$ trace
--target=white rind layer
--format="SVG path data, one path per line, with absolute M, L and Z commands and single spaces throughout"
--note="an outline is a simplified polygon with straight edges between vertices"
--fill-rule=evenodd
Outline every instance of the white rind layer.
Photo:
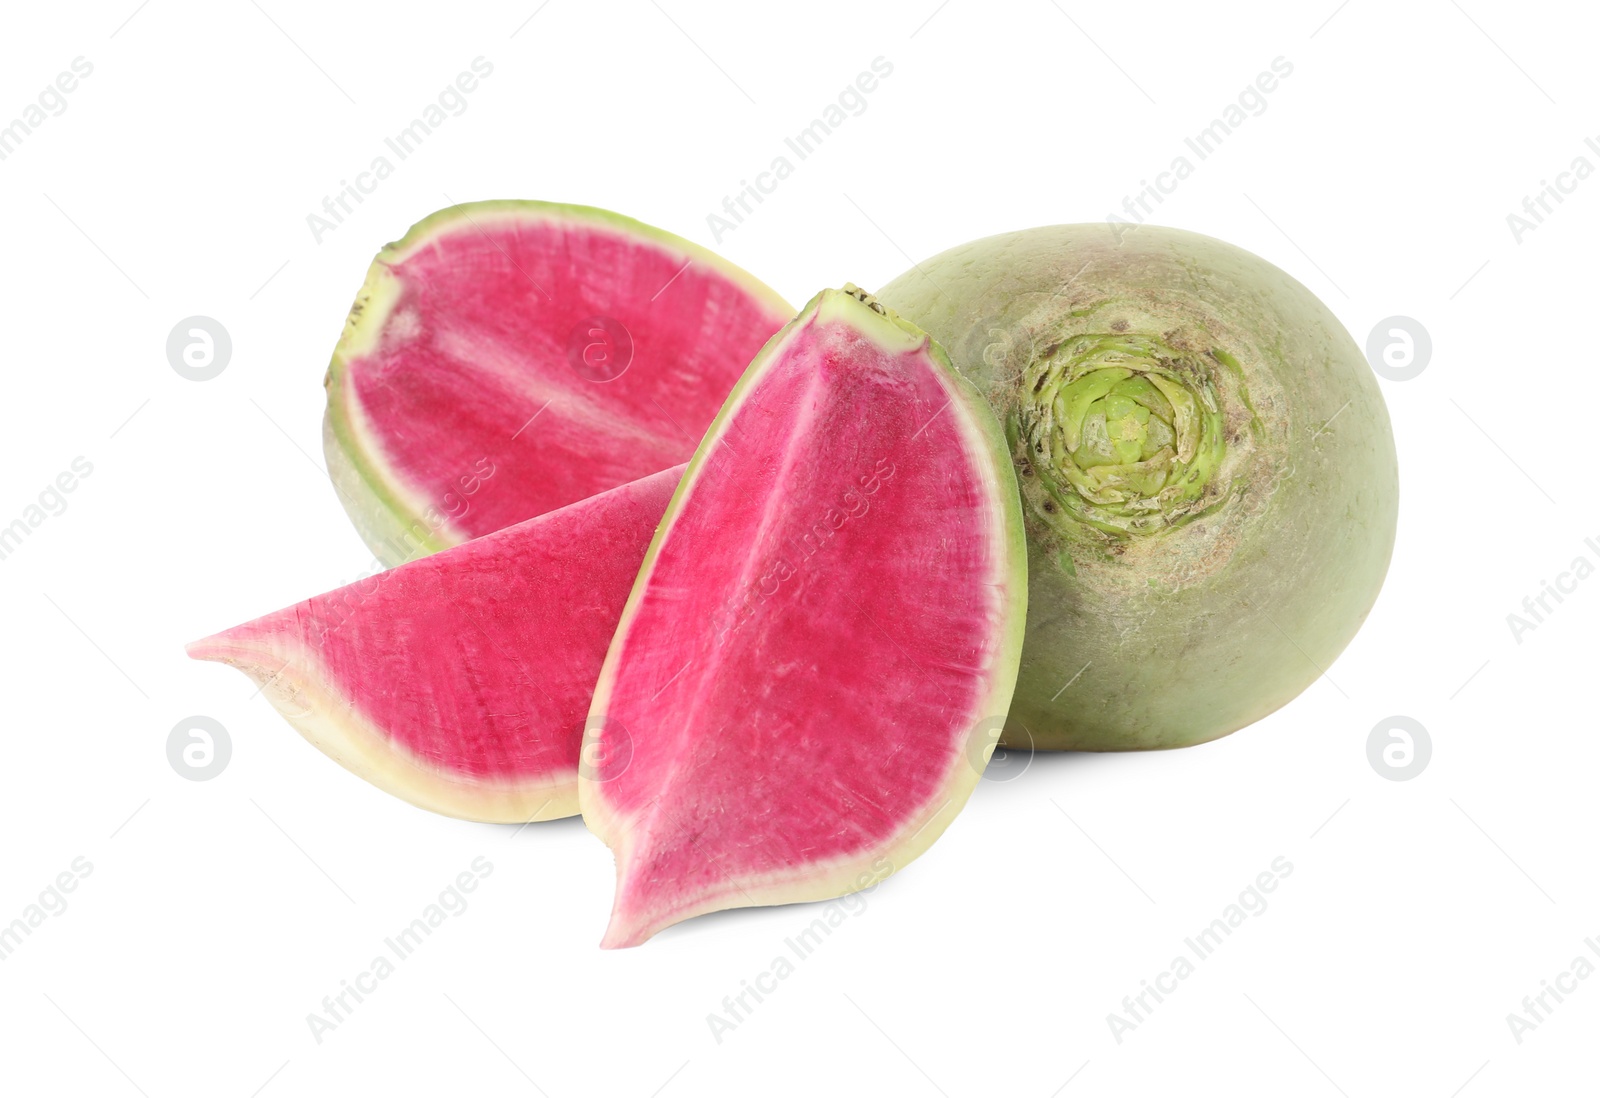
M 576 768 L 554 772 L 534 780 L 487 780 L 444 770 L 424 760 L 383 732 L 350 701 L 326 685 L 330 680 L 318 655 L 305 646 L 279 638 L 236 639 L 224 634 L 188 645 L 191 657 L 230 664 L 261 685 L 264 696 L 302 736 L 343 767 L 381 789 L 418 806 L 440 814 L 479 822 L 524 823 L 573 816 L 579 812 Z

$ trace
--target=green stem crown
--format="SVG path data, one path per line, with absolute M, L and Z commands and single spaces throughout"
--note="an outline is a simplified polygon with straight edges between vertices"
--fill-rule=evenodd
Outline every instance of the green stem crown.
M 1114 536 L 1144 535 L 1182 524 L 1220 504 L 1224 497 L 1206 491 L 1225 454 L 1224 418 L 1208 367 L 1200 357 L 1175 350 L 1152 336 L 1108 332 L 1075 336 L 1027 366 L 1025 398 L 1018 412 L 1019 434 L 1047 496 L 1046 512 L 1058 511 Z

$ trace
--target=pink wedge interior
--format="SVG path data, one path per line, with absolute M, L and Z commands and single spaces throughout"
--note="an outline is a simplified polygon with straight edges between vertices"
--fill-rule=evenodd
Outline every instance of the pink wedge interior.
M 687 460 L 737 378 L 762 345 L 789 317 L 782 303 L 658 242 L 600 223 L 569 218 L 478 214 L 458 218 L 391 268 L 402 285 L 377 347 L 347 364 L 342 394 L 370 435 L 386 473 L 446 513 L 466 536 L 478 536 Z M 461 482 L 487 466 L 494 470 L 458 513 Z

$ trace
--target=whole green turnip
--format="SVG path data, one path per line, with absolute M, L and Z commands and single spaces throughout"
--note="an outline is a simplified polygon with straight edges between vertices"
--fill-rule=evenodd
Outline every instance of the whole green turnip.
M 1274 265 L 1222 241 L 1175 229 L 1097 224 L 1045 227 L 973 241 L 925 261 L 882 288 L 879 299 L 934 336 L 985 394 L 1005 427 L 1019 476 L 1029 543 L 1030 603 L 1022 665 L 1004 740 L 1011 746 L 1095 750 L 1179 747 L 1224 736 L 1278 709 L 1324 673 L 1365 619 L 1384 580 L 1395 536 L 1398 487 L 1395 451 L 1386 408 L 1369 365 L 1339 321 L 1313 294 Z

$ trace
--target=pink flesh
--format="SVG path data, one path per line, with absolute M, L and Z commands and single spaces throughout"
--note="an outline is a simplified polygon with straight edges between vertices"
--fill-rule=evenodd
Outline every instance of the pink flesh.
M 745 366 L 789 317 L 726 276 L 673 250 L 617 229 L 571 220 L 489 217 L 460 220 L 393 268 L 403 287 L 376 351 L 347 364 L 345 399 L 356 398 L 387 466 L 469 537 L 479 536 L 687 460 Z M 590 380 L 574 369 L 568 353 L 575 329 L 586 342 L 584 320 L 609 316 L 625 326 L 633 342 L 631 365 L 611 381 Z M 494 476 L 460 509 L 459 486 L 488 460 Z
M 737 906 L 742 887 L 804 876 L 808 867 L 878 848 L 939 807 L 972 727 L 993 686 L 1006 613 L 1001 516 L 938 367 L 924 351 L 891 356 L 844 323 L 813 319 L 790 337 L 708 454 L 664 539 L 618 647 L 594 794 L 618 823 L 619 892 L 608 945 L 629 945 L 718 896 Z
M 310 651 L 321 665 L 330 688 L 414 757 L 435 768 L 475 778 L 528 778 L 576 768 L 585 719 L 602 660 L 651 537 L 683 470 L 679 466 L 258 619 L 191 646 L 196 658 L 241 659 L 269 644 Z

